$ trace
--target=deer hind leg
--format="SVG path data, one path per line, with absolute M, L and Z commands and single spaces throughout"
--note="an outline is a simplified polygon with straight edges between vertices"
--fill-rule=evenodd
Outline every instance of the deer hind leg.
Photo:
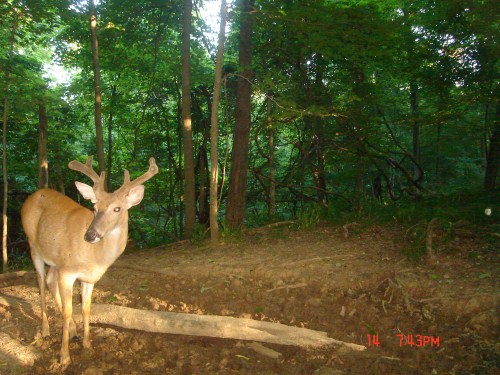
M 70 330 L 72 318 L 72 303 L 73 285 L 76 278 L 74 275 L 66 275 L 58 271 L 58 285 L 62 308 L 63 322 L 63 329 L 61 350 L 60 354 L 61 358 L 61 364 L 64 366 L 68 365 L 71 361 L 69 353 L 69 346 Z
M 84 335 L 83 344 L 84 348 L 90 348 L 91 344 L 90 343 L 90 332 L 89 328 L 90 314 L 91 298 L 94 284 L 88 283 L 82 281 L 81 284 L 82 309 L 83 316 L 84 330 Z
M 49 336 L 50 332 L 46 309 L 45 286 L 45 264 L 43 260 L 32 251 L 32 257 L 33 263 L 37 272 L 37 279 L 39 287 L 41 299 L 42 319 L 42 337 Z
M 49 289 L 55 300 L 60 312 L 63 313 L 62 306 L 61 297 L 59 289 L 59 274 L 56 268 L 52 266 L 53 267 L 49 267 L 46 278 Z M 76 325 L 72 316 L 70 320 L 69 333 L 69 337 L 72 338 L 77 335 Z

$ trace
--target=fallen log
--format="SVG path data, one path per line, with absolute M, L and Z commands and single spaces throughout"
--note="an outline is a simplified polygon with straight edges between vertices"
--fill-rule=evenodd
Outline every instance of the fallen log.
M 92 307 L 91 322 L 101 324 L 107 324 L 129 329 L 135 329 L 152 332 L 197 336 L 227 338 L 241 340 L 257 341 L 285 345 L 290 345 L 304 347 L 317 347 L 334 344 L 344 346 L 357 351 L 366 350 L 365 346 L 345 342 L 327 337 L 327 333 L 303 328 L 288 326 L 281 324 L 250 319 L 221 316 L 197 315 L 182 313 L 142 310 L 113 305 L 95 304 Z
M 309 329 L 250 319 L 224 316 L 200 315 L 159 311 L 141 310 L 122 306 L 102 304 L 92 304 L 90 321 L 94 324 L 110 325 L 128 329 L 134 329 L 149 332 L 235 339 L 240 340 L 246 340 L 303 347 L 319 347 L 327 345 L 340 345 L 353 350 L 360 351 L 365 350 L 366 346 L 345 342 L 327 337 L 327 333 Z M 8 306 L 18 306 L 26 308 L 30 303 L 21 299 L 9 296 L 0 296 L 0 304 Z M 81 315 L 75 313 L 74 320 L 81 323 Z
M 22 277 L 28 274 L 34 274 L 34 271 L 19 271 L 15 272 L 0 274 L 0 281 L 3 281 L 12 279 Z

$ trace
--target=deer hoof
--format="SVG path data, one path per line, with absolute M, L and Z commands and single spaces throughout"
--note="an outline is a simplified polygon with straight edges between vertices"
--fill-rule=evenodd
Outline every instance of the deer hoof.
M 71 362 L 71 359 L 69 353 L 67 353 L 61 352 L 61 354 L 60 363 L 64 370 L 67 366 L 69 366 Z
M 89 339 L 85 340 L 84 338 L 83 343 L 83 347 L 86 349 L 90 349 L 91 347 L 91 341 Z

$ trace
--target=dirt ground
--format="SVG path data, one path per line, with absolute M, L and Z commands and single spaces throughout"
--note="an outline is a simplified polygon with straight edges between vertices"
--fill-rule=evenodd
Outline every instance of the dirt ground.
M 499 374 L 498 295 L 498 242 L 481 242 L 472 234 L 454 237 L 437 256 L 434 265 L 407 261 L 400 251 L 407 233 L 395 227 L 372 227 L 346 232 L 340 227 L 326 224 L 317 228 L 298 231 L 283 226 L 248 230 L 239 238 L 214 248 L 207 243 L 196 245 L 184 242 L 154 249 L 126 252 L 95 286 L 93 298 L 94 303 L 113 304 L 143 309 L 250 318 L 323 331 L 331 338 L 367 346 L 366 351 L 354 351 L 335 345 L 312 349 L 261 343 L 272 352 L 257 349 L 250 341 L 142 332 L 104 325 L 91 325 L 92 349 L 84 350 L 81 341 L 70 342 L 72 363 L 65 371 L 69 374 L 389 374 Z M 33 309 L 0 304 L 0 332 L 21 345 L 35 351 L 38 357 L 32 365 L 22 367 L 0 349 L 0 373 L 29 374 L 57 373 L 62 319 L 49 296 L 49 318 L 52 336 L 40 339 L 39 297 L 34 272 L 25 276 L 0 282 L 0 296 L 15 297 L 32 303 Z M 74 297 L 74 310 L 79 311 L 78 295 Z M 152 272 L 161 268 L 166 272 Z

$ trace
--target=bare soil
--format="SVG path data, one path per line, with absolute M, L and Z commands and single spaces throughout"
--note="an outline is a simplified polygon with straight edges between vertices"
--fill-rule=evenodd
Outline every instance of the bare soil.
M 433 265 L 410 262 L 401 255 L 405 232 L 395 227 L 359 228 L 348 233 L 340 227 L 326 224 L 318 228 L 298 231 L 285 227 L 263 228 L 245 231 L 241 237 L 215 247 L 205 243 L 199 245 L 183 242 L 153 249 L 126 252 L 95 286 L 93 302 L 121 305 L 142 309 L 251 318 L 327 332 L 329 337 L 367 346 L 366 351 L 358 352 L 337 346 L 309 349 L 264 343 L 264 347 L 272 349 L 269 353 L 249 341 L 153 333 L 96 325 L 91 326 L 92 349 L 84 350 L 81 341 L 74 341 L 69 345 L 73 363 L 65 370 L 69 374 L 499 374 L 498 295 L 498 243 L 482 242 L 474 235 L 453 238 L 446 246 L 446 251 L 438 251 Z M 0 295 L 20 298 L 31 303 L 32 309 L 0 305 L 0 331 L 40 354 L 32 366 L 21 366 L 0 350 L 0 373 L 31 374 L 57 373 L 62 319 L 49 296 L 49 318 L 52 336 L 40 339 L 39 295 L 34 272 L 25 276 L 0 282 Z M 78 310 L 78 288 L 75 288 L 74 310 Z

